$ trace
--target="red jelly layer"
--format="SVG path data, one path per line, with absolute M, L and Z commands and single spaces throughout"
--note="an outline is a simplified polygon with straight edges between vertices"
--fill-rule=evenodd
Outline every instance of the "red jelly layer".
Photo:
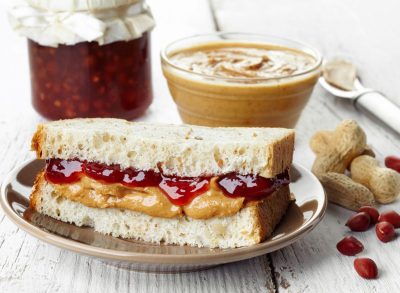
M 83 163 L 77 160 L 70 160 L 52 159 L 46 161 L 45 177 L 48 181 L 56 184 L 73 183 L 79 181 L 83 174 L 83 170 L 84 168 Z
M 212 176 L 204 177 L 184 177 L 167 175 L 150 170 L 146 171 L 137 170 L 132 168 L 121 169 L 119 165 L 109 165 L 92 162 L 82 162 L 78 160 L 71 160 L 51 159 L 46 161 L 45 175 L 47 180 L 52 183 L 59 184 L 73 183 L 79 181 L 84 175 L 107 184 L 119 183 L 128 187 L 159 187 L 174 205 L 181 206 L 187 205 L 197 196 L 204 193 L 209 189 Z M 237 173 L 229 173 L 218 177 L 217 184 L 226 196 L 231 197 L 244 197 L 248 200 L 260 199 L 269 195 L 275 191 L 283 185 L 286 185 L 290 183 L 288 170 L 273 179 L 269 179 L 256 175 L 241 175 Z
M 233 172 L 225 175 L 220 176 L 217 181 L 219 186 L 226 196 L 234 198 L 239 197 L 246 197 L 246 200 L 258 199 L 266 196 L 271 194 L 281 187 L 282 185 L 286 185 L 290 183 L 289 174 L 287 170 L 285 172 L 272 179 L 266 178 L 256 175 L 248 174 L 250 175 L 241 175 Z
M 139 116 L 151 105 L 152 97 L 150 51 L 150 36 L 146 32 L 142 37 L 128 41 L 120 41 L 100 46 L 97 42 L 84 42 L 73 45 L 60 45 L 56 48 L 43 46 L 31 40 L 28 41 L 32 89 L 32 102 L 34 107 L 40 114 L 49 119 L 60 119 L 80 117 L 115 117 L 130 120 Z
M 186 177 L 168 176 L 162 175 L 162 180 L 159 185 L 159 186 L 168 197 L 173 204 L 179 206 L 183 206 L 191 202 L 196 196 L 206 192 L 209 188 L 210 181 L 211 177 Z
M 158 186 L 160 183 L 162 179 L 161 178 L 161 174 L 153 171 L 152 170 L 144 171 L 140 171 L 133 168 L 128 168 L 123 171 L 124 175 L 121 184 L 122 184 L 129 187 L 145 187 Z
M 120 165 L 106 165 L 98 163 L 92 162 L 86 162 L 82 164 L 84 165 L 84 166 L 83 170 L 84 174 L 93 179 L 105 183 L 113 184 L 114 183 L 119 183 L 123 180 L 124 175 L 119 166 Z

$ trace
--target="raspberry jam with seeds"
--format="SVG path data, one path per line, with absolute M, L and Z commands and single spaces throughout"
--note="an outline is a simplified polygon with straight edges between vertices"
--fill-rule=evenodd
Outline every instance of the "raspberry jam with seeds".
M 32 89 L 32 102 L 34 107 L 40 114 L 49 119 L 60 119 L 82 117 L 109 117 L 122 118 L 130 120 L 139 116 L 148 108 L 152 101 L 152 96 L 150 58 L 150 42 L 149 33 L 145 33 L 142 37 L 128 41 L 119 41 L 101 46 L 96 42 L 83 42 L 73 45 L 59 45 L 57 48 L 42 46 L 32 40 L 28 40 L 28 46 L 30 62 Z
M 93 162 L 84 162 L 77 160 L 50 159 L 46 161 L 45 175 L 47 181 L 56 184 L 65 184 L 78 182 L 82 176 L 87 176 L 97 181 L 107 184 L 121 184 L 128 187 L 158 187 L 167 196 L 171 203 L 177 206 L 183 206 L 189 204 L 195 197 L 208 191 L 210 187 L 211 176 L 189 177 L 185 177 L 166 175 L 162 173 L 158 173 L 152 170 L 144 171 L 131 168 L 123 169 L 118 165 L 109 165 Z M 257 175 L 241 175 L 237 173 L 229 173 L 225 175 L 221 175 L 217 180 L 217 184 L 226 196 L 231 197 L 244 197 L 248 200 L 255 200 L 263 198 L 271 194 L 282 186 L 289 184 L 289 174 L 286 170 L 285 172 L 272 179 L 265 178 Z

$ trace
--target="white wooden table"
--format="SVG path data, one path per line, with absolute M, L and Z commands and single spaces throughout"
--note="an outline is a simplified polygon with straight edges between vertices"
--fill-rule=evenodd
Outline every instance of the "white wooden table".
M 357 276 L 352 266 L 353 258 L 339 255 L 334 246 L 343 236 L 349 234 L 344 224 L 351 212 L 330 204 L 326 217 L 318 227 L 303 239 L 290 246 L 268 255 L 204 271 L 182 274 L 150 274 L 131 271 L 109 265 L 97 260 L 54 247 L 35 239 L 19 229 L 0 213 L 0 292 L 214 292 L 400 292 L 400 239 L 386 244 L 379 243 L 373 231 L 356 234 L 367 247 L 363 255 L 373 258 L 379 266 L 380 276 L 378 280 L 366 281 Z M 362 79 L 366 85 L 381 90 L 400 105 L 400 24 L 398 0 L 375 1 L 371 0 L 356 0 L 350 1 L 322 0 L 216 0 L 209 2 L 205 0 L 150 0 L 158 25 L 153 34 L 153 70 L 155 101 L 143 120 L 180 123 L 179 119 L 161 73 L 159 61 L 159 51 L 162 46 L 179 37 L 218 30 L 258 32 L 292 38 L 309 43 L 320 49 L 325 57 L 340 56 L 350 58 L 359 66 Z M 0 181 L 13 167 L 34 156 L 29 151 L 30 137 L 37 123 L 43 120 L 31 109 L 28 64 L 25 40 L 16 36 L 10 29 L 4 11 L 8 1 L 0 1 L 0 160 Z M 355 118 L 363 127 L 380 160 L 390 154 L 400 155 L 400 137 L 376 121 L 355 111 L 349 104 L 329 96 L 317 87 L 296 128 L 297 136 L 295 160 L 309 168 L 312 164 L 313 156 L 308 146 L 308 140 L 315 130 L 332 128 L 344 118 Z M 400 208 L 399 202 L 380 209 Z

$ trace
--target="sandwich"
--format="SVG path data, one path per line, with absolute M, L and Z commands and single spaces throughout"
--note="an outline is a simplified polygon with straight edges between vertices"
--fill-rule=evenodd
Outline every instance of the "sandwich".
M 294 130 L 278 128 L 214 128 L 186 125 L 175 125 L 134 123 L 118 119 L 73 119 L 51 122 L 39 125 L 32 139 L 32 149 L 36 152 L 37 158 L 46 160 L 46 166 L 37 176 L 30 198 L 30 207 L 37 212 L 77 226 L 88 226 L 101 233 L 123 238 L 130 238 L 147 242 L 217 248 L 233 248 L 253 245 L 261 242 L 271 235 L 274 229 L 284 216 L 292 199 L 289 187 L 289 169 L 291 165 L 294 145 Z

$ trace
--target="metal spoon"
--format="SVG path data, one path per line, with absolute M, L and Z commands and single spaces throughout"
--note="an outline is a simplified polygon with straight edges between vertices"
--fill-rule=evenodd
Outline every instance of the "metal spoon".
M 373 115 L 400 134 L 400 107 L 389 100 L 381 93 L 375 90 L 363 86 L 358 78 L 355 78 L 353 90 L 348 91 L 340 89 L 327 82 L 325 78 L 322 75 L 319 79 L 320 85 L 331 94 L 337 97 L 352 100 L 355 107 L 364 110 Z

